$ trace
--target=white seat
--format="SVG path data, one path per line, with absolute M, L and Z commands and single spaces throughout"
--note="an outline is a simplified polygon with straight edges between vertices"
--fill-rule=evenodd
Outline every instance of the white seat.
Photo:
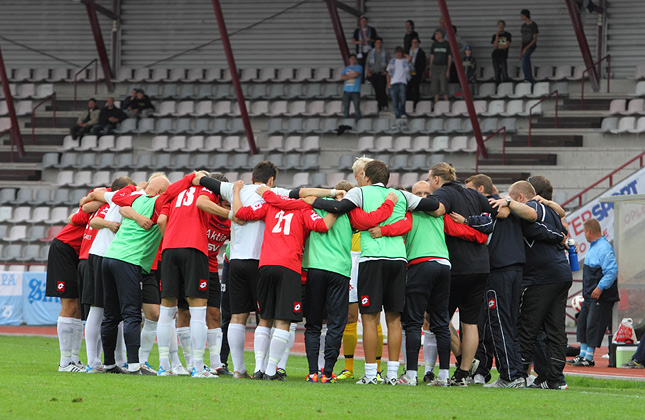
M 540 98 L 546 96 L 550 93 L 550 87 L 549 82 L 537 82 L 533 87 L 533 93 L 526 95 L 531 98 Z
M 317 116 L 323 113 L 325 109 L 325 101 L 323 100 L 315 100 L 313 101 L 308 101 L 308 104 L 306 104 L 306 108 L 308 108 L 301 114 L 304 116 Z
M 96 171 L 92 177 L 92 181 L 91 185 L 101 187 L 109 187 L 111 183 L 110 175 L 110 171 Z
M 645 132 L 645 117 L 641 117 L 637 120 L 636 127 L 632 130 L 627 130 L 631 133 L 638 134 Z
M 525 107 L 523 111 L 517 114 L 519 116 L 523 116 L 528 117 L 532 111 L 532 115 L 541 115 L 542 113 L 542 103 L 540 103 L 540 100 L 534 99 L 526 102 Z
M 532 86 L 531 83 L 527 82 L 523 82 L 516 85 L 514 93 L 512 94 L 507 95 L 508 98 L 512 98 L 514 99 L 519 98 L 523 98 L 529 96 L 531 93 Z
M 13 94 L 14 99 L 28 99 L 34 97 L 36 92 L 36 86 L 32 83 L 27 83 L 25 84 L 21 84 L 17 86 L 16 90 Z
M 430 147 L 430 137 L 428 136 L 419 136 L 414 138 L 411 150 L 413 152 L 427 152 Z
M 42 67 L 38 68 L 35 68 L 32 73 L 32 75 L 29 79 L 29 81 L 34 82 L 41 82 L 46 80 L 49 76 L 49 69 L 47 68 Z
M 450 102 L 446 101 L 437 101 L 439 102 L 435 103 L 434 110 L 430 113 L 428 115 L 437 117 L 446 115 L 450 110 Z
M 202 101 L 198 101 L 196 105 L 193 112 L 189 115 L 197 117 L 209 115 L 213 110 L 213 102 L 210 100 L 206 100 Z
M 611 129 L 610 132 L 614 134 L 619 134 L 627 132 L 632 132 L 635 130 L 635 126 L 636 118 L 631 116 L 629 117 L 623 117 L 619 120 L 617 129 Z
M 629 105 L 625 111 L 620 112 L 620 114 L 625 115 L 635 115 L 637 114 L 642 115 L 644 112 L 644 99 L 637 98 L 639 99 L 633 99 L 629 101 Z
M 497 87 L 497 90 L 495 94 L 490 95 L 491 98 L 497 99 L 501 99 L 513 94 L 513 83 L 511 82 L 502 82 L 504 83 L 500 83 Z
M 74 175 L 73 180 L 69 185 L 75 187 L 81 187 L 90 185 L 92 181 L 92 171 L 88 170 L 77 171 Z
M 443 114 L 448 117 L 455 117 L 465 115 L 469 114 L 468 113 L 467 105 L 465 101 L 458 101 L 454 102 L 452 107 L 452 111 L 448 113 Z
M 269 102 L 265 100 L 259 100 L 253 102 L 249 110 L 249 116 L 254 117 L 267 115 L 269 111 Z
M 178 151 L 186 147 L 186 136 L 172 136 L 168 141 L 168 146 L 163 149 L 163 151 L 168 152 L 173 152 Z
M 81 139 L 80 144 L 79 146 L 74 149 L 74 150 L 81 151 L 86 151 L 95 149 L 97 146 L 97 136 L 95 135 L 86 135 Z
M 222 142 L 222 136 L 216 135 L 214 136 L 209 136 L 205 138 L 204 143 L 204 151 L 206 152 L 210 152 L 217 151 L 221 148 Z
M 432 142 L 432 146 L 428 149 L 428 151 L 433 152 L 437 152 L 446 150 L 449 146 L 449 137 L 447 136 L 438 136 L 433 138 Z
M 374 146 L 372 150 L 374 152 L 384 152 L 389 150 L 393 145 L 393 140 L 392 136 L 379 136 L 376 140 Z
M 645 96 L 645 81 L 639 81 L 636 85 L 634 93 L 633 93 L 628 96 L 634 96 L 638 97 Z
M 113 147 L 113 151 L 121 151 L 132 150 L 133 148 L 132 140 L 132 136 L 126 135 L 124 136 L 119 136 L 116 140 L 116 144 L 114 148 Z
M 321 113 L 321 116 L 330 117 L 330 116 L 343 115 L 342 106 L 342 102 L 338 100 L 333 100 L 328 102 L 327 102 L 324 113 Z
M 573 69 L 573 75 L 571 76 L 566 78 L 567 80 L 574 81 L 580 81 L 582 78 L 584 71 L 585 73 L 586 66 L 584 65 L 576 65 Z M 584 78 L 588 79 L 588 73 L 586 73 Z
M 374 137 L 372 136 L 364 136 L 359 138 L 357 150 L 360 152 L 366 152 L 372 150 L 374 147 Z
M 465 136 L 456 136 L 458 137 L 454 137 L 450 143 L 450 146 L 444 150 L 448 152 L 456 152 L 461 151 L 467 147 L 468 145 L 468 138 Z
M 98 152 L 99 151 L 112 151 L 115 147 L 115 136 L 113 135 L 104 135 L 98 139 L 98 141 L 97 145 L 93 150 Z
M 12 80 L 12 82 L 21 82 L 29 79 L 31 74 L 31 69 L 29 68 L 17 68 L 19 69 L 14 69 Z
M 281 150 L 283 147 L 284 142 L 283 141 L 283 136 L 279 135 L 275 135 L 277 136 L 270 136 L 267 140 L 267 145 L 263 150 L 263 151 L 270 152 Z
M 499 114 L 502 116 L 515 116 L 519 114 L 523 111 L 524 101 L 521 99 L 514 99 L 516 100 L 512 100 L 507 103 L 506 111 Z
M 481 113 L 482 116 L 495 116 L 499 115 L 505 111 L 505 101 L 503 100 L 494 100 L 488 103 L 488 108 L 486 112 Z
M 553 66 L 543 65 L 537 68 L 537 71 L 535 77 L 536 80 L 545 80 L 549 79 L 554 76 L 553 75 Z
M 201 152 L 204 147 L 204 136 L 192 136 L 187 139 L 186 144 L 181 150 L 181 151 L 186 152 Z
M 28 220 L 28 223 L 36 224 L 39 223 L 43 223 L 49 219 L 50 217 L 50 208 L 48 207 L 36 207 L 33 212 L 30 220 Z
M 163 80 L 163 81 L 168 82 L 176 82 L 184 79 L 186 75 L 186 71 L 185 68 L 174 68 L 170 70 L 168 77 Z
M 412 141 L 410 136 L 400 136 L 395 139 L 392 147 L 387 150 L 390 152 L 408 152 L 411 148 L 411 141 Z
M 641 80 L 645 78 L 645 63 L 641 63 L 643 64 L 638 64 L 635 68 L 634 77 L 631 79 L 636 80 Z
M 269 116 L 280 116 L 285 115 L 288 111 L 288 105 L 287 101 L 282 100 L 278 100 L 271 103 L 269 107 L 269 112 L 266 114 Z
M 194 111 L 194 102 L 192 101 L 182 101 L 177 104 L 176 103 L 176 108 L 175 112 L 172 113 L 172 116 L 179 116 L 177 117 L 192 115 Z
M 137 68 L 139 69 L 135 69 L 132 75 L 127 81 L 130 82 L 139 82 L 146 81 L 149 79 L 150 75 L 150 69 L 146 68 Z
M 552 76 L 548 77 L 549 80 L 556 81 L 560 81 L 565 80 L 569 77 L 570 77 L 572 73 L 572 69 L 570 65 L 560 65 L 555 68 L 555 72 L 554 76 Z
M 617 129 L 618 119 L 617 117 L 610 117 L 608 118 L 604 118 L 601 123 L 601 126 L 600 130 L 602 133 L 606 133 L 611 131 Z
M 56 68 L 51 70 L 50 77 L 46 79 L 48 80 L 46 81 L 52 82 L 56 82 L 65 81 L 69 79 L 69 69 L 65 68 Z M 78 70 L 74 69 L 73 71 L 75 72 Z
M 30 219 L 31 215 L 31 207 L 25 206 L 19 206 L 14 209 L 14 217 L 8 220 L 9 223 L 21 223 L 26 221 Z
M 144 150 L 155 152 L 156 151 L 161 151 L 166 148 L 168 147 L 168 136 L 166 135 L 161 135 L 159 136 L 154 136 L 151 143 L 151 147 Z
M 432 102 L 430 101 L 419 101 L 417 104 L 416 109 L 411 112 L 410 115 L 415 116 L 421 116 L 430 115 L 432 111 Z M 406 102 L 409 103 L 411 102 Z
M 491 96 L 495 94 L 496 93 L 496 89 L 497 87 L 495 83 L 482 83 L 479 87 L 478 94 L 474 96 L 477 98 L 486 98 Z
M 623 114 L 626 110 L 627 99 L 620 99 L 615 99 L 611 100 L 610 104 L 609 109 L 608 111 L 602 112 L 606 115 L 612 115 Z
M 153 114 L 153 115 L 158 116 L 165 116 L 170 115 L 174 113 L 176 108 L 176 104 L 175 101 L 170 100 L 172 101 L 164 101 L 159 104 L 156 108 L 156 110 Z
M 52 184 L 56 186 L 64 186 L 68 185 L 72 183 L 74 178 L 73 171 L 69 170 L 64 170 L 66 171 L 59 171 L 57 177 L 56 181 Z
M 320 143 L 319 145 L 320 137 L 318 136 L 308 136 L 303 138 L 302 142 L 302 146 L 296 150 L 299 152 L 316 152 L 320 150 Z
M 470 137 L 472 138 L 468 139 L 468 145 L 462 150 L 465 152 L 471 153 L 477 151 L 477 147 L 478 147 L 476 138 L 474 137 Z
M 182 82 L 193 82 L 197 81 L 203 77 L 204 75 L 204 69 L 200 68 L 192 68 L 188 70 L 185 78 L 181 79 Z

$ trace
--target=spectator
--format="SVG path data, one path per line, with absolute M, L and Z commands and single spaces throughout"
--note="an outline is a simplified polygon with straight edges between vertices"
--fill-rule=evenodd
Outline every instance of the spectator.
M 621 368 L 641 369 L 645 369 L 645 340 L 641 339 L 636 351 L 629 362 L 622 365 L 621 364 Z
M 496 83 L 498 84 L 502 82 L 508 82 L 509 80 L 507 68 L 507 59 L 512 37 L 511 34 L 505 31 L 505 20 L 499 20 L 497 24 L 497 32 L 492 37 L 491 43 L 493 44 L 492 60 Z
M 108 96 L 106 106 L 100 112 L 97 124 L 92 127 L 91 133 L 98 136 L 109 135 L 117 127 L 120 122 L 127 118 L 127 114 L 117 107 L 115 105 L 114 98 Z
M 151 102 L 149 97 L 146 95 L 142 89 L 138 89 L 136 97 L 133 102 L 130 106 L 130 112 L 127 116 L 135 116 L 139 118 L 148 116 L 150 114 L 155 111 L 155 107 Z
M 395 50 L 395 57 L 389 63 L 387 69 L 387 82 L 391 92 L 396 119 L 402 118 L 405 114 L 406 88 L 411 72 L 408 60 L 403 57 L 403 48 L 399 46 Z
M 471 90 L 474 94 L 474 89 L 476 81 L 477 62 L 472 53 L 472 47 L 469 45 L 465 45 L 464 56 L 462 59 L 462 62 L 466 76 L 468 82 Z
M 405 52 L 409 51 L 412 45 L 412 40 L 415 38 L 419 39 L 419 37 L 418 33 L 414 30 L 415 28 L 414 22 L 411 20 L 407 20 L 405 23 L 406 29 L 406 33 L 404 36 L 404 44 L 403 48 Z
M 132 110 L 132 106 L 136 100 L 138 90 L 137 88 L 133 88 L 130 95 L 125 97 L 122 104 L 122 108 L 126 113 L 130 114 Z
M 520 57 L 522 70 L 524 75 L 524 80 L 534 84 L 533 73 L 533 69 L 531 63 L 531 57 L 537 46 L 537 35 L 539 32 L 537 24 L 530 19 L 530 11 L 524 8 L 521 12 L 521 18 L 524 22 L 521 28 L 522 40 Z
M 407 97 L 413 102 L 415 110 L 419 101 L 420 95 L 419 90 L 420 84 L 425 74 L 427 65 L 427 60 L 425 52 L 419 47 L 420 41 L 418 37 L 414 37 L 411 41 L 411 47 L 407 50 L 403 50 L 409 53 L 404 55 L 410 65 L 411 75 L 410 81 L 407 87 Z
M 343 103 L 344 118 L 349 118 L 350 101 L 354 104 L 355 120 L 357 121 L 361 118 L 360 105 L 360 98 L 361 82 L 363 71 L 363 67 L 357 64 L 357 56 L 352 53 L 349 57 L 349 66 L 344 68 L 341 77 L 344 82 Z
M 364 68 L 368 52 L 374 47 L 374 42 L 377 36 L 376 30 L 372 27 L 368 25 L 368 18 L 364 15 L 359 20 L 360 24 L 359 28 L 355 29 L 353 36 L 352 43 L 356 45 L 356 56 L 360 65 Z
M 462 57 L 464 56 L 466 43 L 457 32 L 457 27 L 454 25 L 452 25 L 453 31 L 455 35 L 455 40 L 457 44 L 458 54 Z M 453 60 L 450 67 L 450 73 L 449 82 L 454 83 L 459 83 L 459 79 L 454 60 Z M 453 54 L 454 57 L 454 51 Z
M 75 125 L 70 128 L 70 134 L 74 140 L 81 138 L 91 130 L 94 125 L 98 123 L 99 119 L 99 114 L 100 112 L 97 107 L 96 100 L 92 97 L 88 102 L 88 110 L 83 113 L 79 116 Z
M 387 109 L 388 103 L 386 88 L 387 82 L 385 73 L 387 65 L 390 60 L 390 55 L 382 48 L 383 42 L 380 37 L 376 37 L 375 42 L 375 48 L 371 50 L 367 57 L 366 64 L 366 71 L 367 77 L 371 82 L 374 89 L 379 111 Z
M 439 20 L 439 25 L 438 29 L 442 29 L 444 32 L 444 36 L 445 38 L 446 28 L 445 23 L 443 18 L 442 16 Z M 432 38 L 431 38 L 433 42 L 437 41 L 436 37 L 434 32 Z M 453 24 L 453 29 L 456 28 Z
M 435 104 L 439 99 L 439 94 L 442 94 L 445 101 L 448 101 L 448 91 L 447 87 L 449 74 L 449 69 L 452 62 L 452 55 L 448 41 L 444 39 L 445 33 L 444 29 L 438 28 L 434 34 L 436 40 L 433 44 L 430 51 L 430 64 L 429 77 L 431 81 L 431 88 L 434 95 Z

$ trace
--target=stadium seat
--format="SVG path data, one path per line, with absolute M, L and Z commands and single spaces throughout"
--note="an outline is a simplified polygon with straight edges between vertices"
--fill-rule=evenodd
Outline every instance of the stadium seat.
M 444 123 L 444 119 L 442 118 L 433 118 L 428 121 L 428 124 L 426 128 L 426 132 L 431 133 L 436 133 L 443 132 Z
M 437 136 L 432 139 L 432 146 L 427 149 L 427 151 L 432 152 L 439 152 L 448 149 L 449 145 L 449 137 L 447 136 Z
M 410 188 L 417 182 L 425 179 L 426 177 L 427 176 L 423 176 L 418 173 L 414 172 L 408 172 L 403 174 L 402 174 L 399 181 L 402 186 L 406 188 Z
M 11 79 L 12 82 L 22 82 L 28 80 L 31 76 L 31 70 L 30 68 L 22 67 L 24 68 L 20 68 L 14 69 Z
M 275 117 L 279 117 L 286 114 L 288 111 L 288 102 L 283 100 L 280 100 L 276 101 L 270 102 L 269 111 L 266 116 Z
M 555 68 L 555 72 L 554 76 L 550 76 L 546 78 L 549 80 L 554 81 L 560 81 L 565 80 L 569 77 L 570 77 L 572 73 L 572 69 L 570 65 L 560 65 Z
M 631 99 L 627 108 L 625 111 L 620 112 L 620 114 L 625 115 L 643 115 L 645 112 L 644 107 L 644 103 L 645 99 Z
M 554 71 L 553 66 L 546 65 L 542 65 L 537 68 L 537 70 L 535 76 L 535 80 L 540 81 L 548 80 L 549 79 L 553 77 L 553 73 Z
M 254 79 L 250 80 L 251 81 L 257 83 L 259 82 L 264 83 L 269 81 L 274 78 L 275 78 L 276 74 L 276 70 L 272 67 L 267 67 L 269 68 L 261 68 Z
M 298 84 L 291 84 L 285 85 L 284 89 L 284 93 L 283 97 L 287 99 L 294 99 L 301 98 L 305 97 L 305 93 L 302 84 L 296 83 Z
M 479 87 L 478 92 L 479 93 L 475 95 L 475 98 L 482 98 L 484 99 L 490 97 L 496 93 L 496 91 L 497 87 L 495 83 L 482 83 Z
M 410 150 L 410 152 L 415 153 L 420 152 L 418 153 L 423 153 L 427 152 L 430 148 L 430 137 L 428 136 L 418 136 L 414 138 L 412 146 Z
M 210 100 L 202 100 L 204 101 L 199 101 L 194 108 L 194 111 L 190 113 L 191 116 L 196 117 L 205 116 L 210 114 L 213 110 L 213 102 Z
M 49 68 L 39 67 L 33 69 L 31 76 L 28 80 L 28 81 L 33 82 L 42 82 L 49 78 Z
M 315 172 L 317 173 L 312 174 L 308 184 L 306 185 L 309 185 L 313 187 L 323 187 L 327 186 L 327 174 L 319 172 Z
M 11 203 L 11 204 L 16 205 L 21 205 L 26 204 L 33 199 L 33 191 L 35 191 L 31 188 L 25 188 L 23 187 L 18 190 L 15 198 Z
M 293 152 L 300 148 L 301 146 L 302 140 L 301 136 L 288 136 L 284 141 L 284 146 L 278 150 L 281 152 Z
M 393 146 L 393 140 L 392 136 L 380 136 L 375 139 L 374 148 L 370 151 L 375 152 L 385 152 L 390 150 Z
M 486 118 L 482 121 L 480 123 L 480 129 L 482 133 L 492 133 L 498 130 L 498 118 L 494 117 L 490 117 L 492 118 Z
M 298 100 L 291 102 L 288 107 L 288 110 L 284 115 L 291 117 L 299 116 L 306 112 L 307 108 L 307 101 L 301 100 Z
M 25 239 L 26 242 L 33 242 L 40 241 L 45 235 L 46 226 L 41 225 L 34 225 L 29 228 L 27 235 Z M 47 212 L 47 216 L 49 216 L 49 208 L 44 208 Z M 47 219 L 42 219 L 41 222 L 45 222 L 43 221 Z
M 169 70 L 169 73 L 167 77 L 162 80 L 165 82 L 175 82 L 182 81 L 186 76 L 186 69 L 184 68 L 174 68 Z
M 513 94 L 513 83 L 511 82 L 502 82 L 504 83 L 500 83 L 497 87 L 497 90 L 495 94 L 490 95 L 491 98 L 496 99 L 502 99 L 508 97 L 508 96 Z
M 280 169 L 283 165 L 284 155 L 281 153 L 272 153 L 274 154 L 270 154 L 267 156 L 267 160 L 273 162 Z
M 134 70 L 133 75 L 126 81 L 131 82 L 142 82 L 147 81 L 150 77 L 150 69 L 146 68 L 139 68 Z
M 147 127 L 142 124 L 148 119 L 144 119 L 140 120 L 139 127 L 137 131 L 140 133 L 150 133 L 154 134 L 173 133 L 177 131 L 173 129 L 173 125 L 174 119 L 172 118 L 161 118 L 157 119 L 155 124 L 154 129 L 147 129 Z
M 60 161 L 58 164 L 52 165 L 56 168 L 70 168 L 76 165 L 76 163 L 78 159 L 79 154 L 74 152 L 67 152 L 62 154 Z
M 293 170 L 300 166 L 301 159 L 301 155 L 298 153 L 289 153 L 291 154 L 286 154 L 284 158 L 283 167 L 287 170 Z
M 133 166 L 133 169 L 137 170 L 148 169 L 152 168 L 152 164 L 153 154 L 151 153 L 146 153 L 142 154 L 138 154 L 136 162 Z M 160 149 L 156 151 L 160 153 Z
M 213 111 L 208 115 L 218 117 L 227 116 L 231 113 L 232 107 L 231 101 L 226 100 L 223 100 L 216 102 L 213 108 Z
M 173 100 L 169 101 L 164 101 L 159 104 L 156 108 L 156 110 L 153 114 L 153 115 L 158 117 L 171 115 L 175 112 L 176 108 L 176 102 Z
M 291 118 L 287 120 L 287 124 L 286 133 L 297 133 L 301 132 L 303 128 L 302 126 L 302 122 L 303 122 L 302 118 Z
M 31 215 L 31 206 L 19 206 L 14 208 L 13 217 L 6 221 L 13 224 L 25 222 L 30 219 Z
M 614 134 L 620 134 L 629 132 L 633 132 L 635 130 L 635 126 L 636 118 L 631 116 L 623 117 L 619 120 L 617 129 L 610 129 L 610 132 Z
M 411 137 L 409 136 L 400 136 L 395 139 L 394 138 L 393 146 L 388 149 L 388 151 L 396 153 L 397 152 L 409 152 L 411 148 Z
M 169 138 L 167 147 L 161 149 L 165 152 L 175 152 L 180 150 L 186 147 L 186 136 L 174 136 Z
M 467 146 L 462 150 L 465 152 L 472 153 L 477 151 L 477 146 L 478 148 L 477 142 L 475 137 L 472 137 L 468 139 L 468 141 Z
M 127 67 L 121 67 L 117 73 L 115 78 L 112 80 L 115 82 L 124 82 L 129 81 L 132 77 L 133 70 L 131 68 Z
M 467 106 L 465 101 L 455 101 L 453 104 L 452 109 L 450 112 L 444 113 L 444 116 L 449 117 L 457 117 L 465 115 L 469 114 L 468 113 Z
M 392 171 L 396 171 L 401 170 L 408 166 L 408 155 L 406 154 L 395 154 L 391 160 L 390 165 L 390 170 Z
M 441 117 L 450 112 L 450 102 L 448 101 L 439 101 L 435 103 L 433 111 L 429 114 L 430 116 L 437 117 Z
M 112 168 L 112 167 L 115 163 L 117 159 L 117 155 L 113 153 L 100 153 L 98 157 L 98 161 L 95 163 L 94 167 L 97 169 L 105 169 Z
M 508 94 L 507 97 L 513 99 L 520 99 L 525 97 L 530 96 L 533 86 L 528 82 L 521 82 L 516 85 L 515 88 L 514 92 L 512 94 Z M 548 86 L 548 81 L 547 84 Z M 537 82 L 536 85 L 537 87 Z
M 645 132 L 645 117 L 641 117 L 637 120 L 635 128 L 632 130 L 628 130 L 628 132 L 635 134 L 641 134 Z
M 0 205 L 3 204 L 7 204 L 14 200 L 15 200 L 16 194 L 16 189 L 12 188 L 3 188 L 0 192 Z
M 621 99 L 615 99 L 611 100 L 609 108 L 609 109 L 610 110 L 602 112 L 606 115 L 611 115 L 624 114 L 626 111 L 627 100 L 623 98 L 619 98 Z
M 426 120 L 423 118 L 414 118 L 416 119 L 409 120 L 406 128 L 402 132 L 406 134 L 415 134 L 422 133 L 426 131 Z
M 363 137 L 359 137 L 358 142 L 357 150 L 359 153 L 363 153 L 368 152 L 374 149 L 374 136 L 361 136 Z
M 70 193 L 69 189 L 65 188 L 55 188 L 53 192 L 53 198 L 44 203 L 49 206 L 53 206 L 62 205 L 68 202 L 69 198 L 69 193 Z
M 328 67 L 318 67 L 314 69 L 314 74 L 311 80 L 309 81 L 314 82 L 322 82 L 330 79 L 331 77 L 331 69 Z
M 463 128 L 463 122 L 461 118 L 450 118 L 446 120 L 444 131 L 446 133 L 453 133 L 460 132 Z
M 241 70 L 239 81 L 244 83 L 252 81 L 257 78 L 258 74 L 258 69 L 256 68 L 246 68 Z
M 524 103 L 522 99 L 515 99 L 507 102 L 506 111 L 499 114 L 502 116 L 515 116 L 520 114 L 523 110 Z
M 284 82 L 292 79 L 294 75 L 294 69 L 292 68 L 281 68 L 277 70 L 277 76 L 270 80 L 273 82 Z
M 250 155 L 247 153 L 243 154 L 248 157 L 248 158 L 246 162 L 242 167 L 242 169 L 247 170 L 251 170 L 260 162 L 265 160 L 266 156 L 264 153 L 258 153 L 254 155 Z
M 248 112 L 250 117 L 264 116 L 268 114 L 269 112 L 269 101 L 264 100 L 260 100 L 252 103 L 250 107 Z
M 500 120 L 499 123 L 498 128 L 502 127 L 506 127 L 506 132 L 509 133 L 514 133 L 517 131 L 516 126 L 516 122 L 517 122 L 516 118 L 512 117 L 508 117 Z
M 310 181 L 309 174 L 308 172 L 299 172 L 294 174 L 291 184 L 294 187 L 308 186 L 310 185 Z
M 452 153 L 461 151 L 465 149 L 468 145 L 468 138 L 465 136 L 457 136 L 451 139 L 450 146 L 444 149 L 445 151 L 450 152 Z
M 12 245 L 5 246 L 3 251 L 3 255 L 2 257 L 4 261 L 19 261 L 22 256 L 22 245 L 16 244 L 10 244 Z
M 215 136 L 209 136 L 204 139 L 204 152 L 213 152 L 217 151 L 221 148 L 222 142 L 222 136 L 217 135 Z
M 342 102 L 337 100 L 333 100 L 326 103 L 325 112 L 321 113 L 321 115 L 326 117 L 337 116 L 342 116 L 343 114 L 342 106 Z
M 51 209 L 50 218 L 45 223 L 51 225 L 63 223 L 67 224 L 67 220 L 70 213 L 68 207 L 55 207 Z
M 309 118 L 305 118 L 304 121 L 303 125 L 302 130 L 299 131 L 299 133 L 304 134 L 310 134 L 319 132 L 321 123 L 319 118 L 315 117 L 311 117 Z
M 203 83 L 208 83 L 221 80 L 222 74 L 222 69 L 218 68 L 208 68 L 203 75 L 204 76 L 197 80 Z
M 171 169 L 171 156 L 170 154 L 160 153 L 156 153 L 153 157 L 153 163 L 152 167 L 157 170 Z
M 306 110 L 302 112 L 302 116 L 319 116 L 324 112 L 325 108 L 325 100 L 312 100 L 314 101 L 309 101 L 305 103 L 306 106 Z
M 4 222 L 11 218 L 13 213 L 13 207 L 9 206 L 0 206 L 0 222 Z
M 190 158 L 191 158 L 190 154 L 184 153 L 174 154 L 171 159 L 171 163 L 169 167 L 172 170 L 182 171 L 185 172 L 191 169 L 190 162 Z
M 57 225 L 56 225 L 48 227 L 46 233 L 40 240 L 40 242 L 50 242 L 54 239 L 55 239 L 58 234 L 64 227 L 65 226 Z
M 336 118 L 330 117 L 326 117 L 323 121 L 321 129 L 317 132 L 320 134 L 336 132 L 338 128 L 339 124 L 339 120 Z
M 180 150 L 183 152 L 201 152 L 204 147 L 204 136 L 198 136 L 192 136 L 187 139 L 185 143 Z
M 182 118 L 177 121 L 177 126 L 175 130 L 176 133 L 185 133 L 196 134 L 207 133 L 211 132 L 210 123 L 210 118 L 198 118 L 194 119 L 194 124 L 192 129 L 190 128 L 191 122 L 189 118 Z
M 416 154 L 411 156 L 409 162 L 408 166 L 403 168 L 404 170 L 409 171 L 417 171 L 423 169 L 427 169 L 427 154 Z
M 79 153 L 80 158 L 78 162 L 71 166 L 77 169 L 93 169 L 96 161 L 96 153 L 84 152 L 86 153 Z
M 73 173 L 73 171 L 69 170 L 64 170 L 66 171 L 61 171 L 57 174 L 57 178 L 55 182 L 52 183 L 52 185 L 57 186 L 65 186 L 73 182 L 74 178 Z
M 386 187 L 391 188 L 397 188 L 400 184 L 400 174 L 397 172 L 391 172 L 390 175 L 388 182 L 386 186 Z
M 111 135 L 104 135 L 99 138 L 97 144 L 93 149 L 95 152 L 112 151 L 115 147 L 115 136 Z
M 505 101 L 503 100 L 493 100 L 488 103 L 488 108 L 486 112 L 482 112 L 481 115 L 486 117 L 491 116 L 495 116 L 499 115 L 504 112 L 505 106 Z

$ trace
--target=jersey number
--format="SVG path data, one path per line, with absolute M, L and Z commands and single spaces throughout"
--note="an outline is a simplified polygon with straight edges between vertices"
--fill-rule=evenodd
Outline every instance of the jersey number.
M 187 190 L 182 191 L 177 198 L 176 203 L 176 207 L 185 206 L 189 206 L 193 203 L 194 199 L 194 195 L 195 189 L 196 188 L 192 187 Z
M 290 227 L 291 221 L 293 217 L 293 213 L 288 214 L 285 216 L 285 211 L 281 211 L 274 216 L 278 221 L 274 227 L 271 233 L 280 233 L 282 230 L 285 235 L 290 235 Z M 284 221 L 284 230 L 281 226 Z

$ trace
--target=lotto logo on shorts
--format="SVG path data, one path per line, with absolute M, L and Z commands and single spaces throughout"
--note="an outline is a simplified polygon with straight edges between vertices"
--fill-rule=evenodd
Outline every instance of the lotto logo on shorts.
M 301 313 L 302 307 L 302 306 L 301 302 L 294 302 L 293 308 L 293 312 L 296 313 Z
M 494 299 L 489 299 L 488 301 L 488 305 L 489 309 L 495 309 L 496 307 L 496 300 Z
M 200 280 L 199 283 L 199 290 L 207 290 L 208 282 L 207 280 Z
M 257 302 L 256 300 L 256 304 L 258 311 L 261 311 L 260 305 L 258 300 Z
M 369 306 L 370 304 L 369 296 L 367 295 L 365 296 L 361 296 L 361 306 Z
M 57 285 L 56 285 L 58 293 L 59 292 L 65 292 L 65 282 L 63 281 L 57 281 Z

